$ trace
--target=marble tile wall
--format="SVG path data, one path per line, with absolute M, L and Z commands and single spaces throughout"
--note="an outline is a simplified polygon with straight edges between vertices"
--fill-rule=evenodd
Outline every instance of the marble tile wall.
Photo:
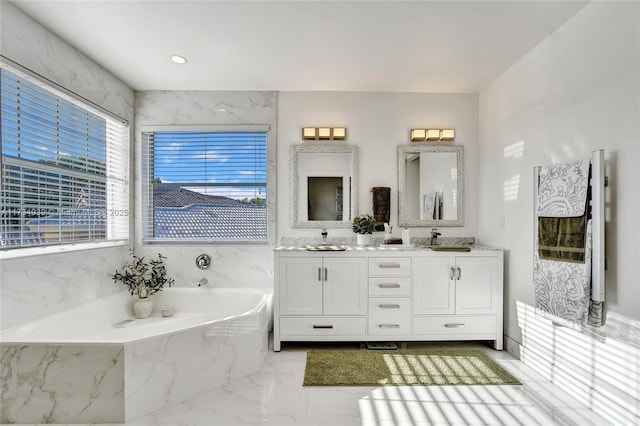
M 135 93 L 135 137 L 136 141 L 135 162 L 135 208 L 139 213 L 142 207 L 140 199 L 141 189 L 141 147 L 140 134 L 143 128 L 155 126 L 222 125 L 256 124 L 269 126 L 268 141 L 268 222 L 272 241 L 263 245 L 188 245 L 172 246 L 164 245 L 142 246 L 141 215 L 136 215 L 135 222 L 137 251 L 143 255 L 153 255 L 159 251 L 168 258 L 167 265 L 168 270 L 176 280 L 176 286 L 195 286 L 201 278 L 207 278 L 209 285 L 224 287 L 273 287 L 273 258 L 272 249 L 275 244 L 275 156 L 277 136 L 276 122 L 278 97 L 276 92 L 174 91 L 143 91 Z M 195 258 L 202 253 L 208 253 L 213 259 L 212 267 L 204 272 L 195 266 Z
M 7 328 L 20 323 L 47 315 L 112 293 L 121 289 L 114 286 L 108 275 L 121 265 L 127 254 L 127 247 L 119 247 L 49 254 L 0 260 L 0 328 Z M 133 118 L 133 91 L 117 78 L 80 52 L 27 16 L 10 3 L 3 1 L 0 5 L 0 53 L 5 57 L 33 71 L 132 122 Z

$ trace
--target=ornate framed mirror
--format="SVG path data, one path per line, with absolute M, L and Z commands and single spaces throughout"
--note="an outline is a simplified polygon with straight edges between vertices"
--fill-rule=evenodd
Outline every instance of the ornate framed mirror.
M 306 145 L 292 145 L 290 154 L 291 172 L 291 226 L 295 228 L 346 228 L 351 226 L 351 219 L 357 214 L 358 202 L 358 170 L 359 152 L 357 146 L 339 145 Z
M 398 145 L 398 169 L 399 225 L 412 227 L 429 226 L 436 227 L 464 225 L 464 148 L 460 145 L 440 145 L 428 143 L 416 143 L 409 145 Z

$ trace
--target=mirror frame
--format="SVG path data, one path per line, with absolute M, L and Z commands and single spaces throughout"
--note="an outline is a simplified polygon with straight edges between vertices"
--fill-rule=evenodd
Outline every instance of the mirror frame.
M 359 202 L 359 183 L 358 179 L 359 171 L 359 150 L 357 146 L 349 145 L 308 145 L 292 145 L 290 153 L 291 177 L 290 191 L 291 197 L 291 226 L 294 228 L 351 228 L 351 219 L 357 215 Z M 321 220 L 299 220 L 299 213 L 298 208 L 300 175 L 299 177 L 298 157 L 300 153 L 340 153 L 351 154 L 351 163 L 350 175 L 351 179 L 350 198 L 350 216 L 348 220 L 337 221 Z
M 422 143 L 415 143 L 410 145 L 399 145 L 398 148 L 398 216 L 399 226 L 418 227 L 443 227 L 464 226 L 464 147 L 461 145 Z M 407 204 L 406 193 L 406 154 L 420 154 L 427 152 L 452 152 L 456 154 L 457 162 L 457 220 L 421 220 L 419 219 L 411 220 L 407 217 L 406 202 Z

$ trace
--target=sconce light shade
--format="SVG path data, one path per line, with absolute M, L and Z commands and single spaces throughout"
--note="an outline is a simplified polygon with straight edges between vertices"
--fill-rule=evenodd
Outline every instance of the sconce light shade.
M 329 140 L 331 137 L 331 128 L 318 128 L 318 136 L 320 140 Z
M 303 128 L 302 131 L 302 136 L 303 140 L 313 140 L 317 139 L 317 128 Z
M 453 129 L 444 129 L 440 130 L 440 140 L 445 141 L 449 141 L 453 140 L 455 135 Z
M 427 129 L 426 132 L 426 140 L 429 141 L 440 140 L 440 131 L 437 129 Z
M 345 140 L 346 138 L 347 129 L 343 127 L 337 128 L 308 128 L 304 127 L 306 128 L 302 128 L 302 140 Z
M 424 141 L 426 138 L 426 130 L 424 129 L 412 129 L 411 132 L 411 140 L 412 142 L 419 141 Z
M 335 140 L 342 140 L 346 139 L 346 128 L 332 128 L 332 138 Z

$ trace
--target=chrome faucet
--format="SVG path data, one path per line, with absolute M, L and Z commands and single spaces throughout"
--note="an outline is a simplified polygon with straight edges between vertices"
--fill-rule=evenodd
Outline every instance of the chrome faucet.
M 437 245 L 438 243 L 437 239 L 441 234 L 438 230 L 437 228 L 432 228 L 431 233 L 431 245 Z
M 205 278 L 201 278 L 198 283 L 198 287 L 206 286 L 208 284 L 208 280 Z
M 323 228 L 321 233 L 322 239 L 322 244 L 327 244 L 327 241 L 328 233 L 326 228 Z

